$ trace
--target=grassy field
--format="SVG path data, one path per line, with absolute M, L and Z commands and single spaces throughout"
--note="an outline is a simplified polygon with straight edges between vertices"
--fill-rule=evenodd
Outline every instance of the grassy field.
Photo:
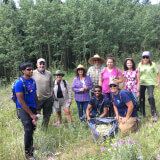
M 147 113 L 146 118 L 140 117 L 139 126 L 139 130 L 135 133 L 133 133 L 126 137 L 121 137 L 119 133 L 114 139 L 108 139 L 102 143 L 98 143 L 93 142 L 91 133 L 86 122 L 80 123 L 78 119 L 78 112 L 76 104 L 74 99 L 71 108 L 72 122 L 71 126 L 66 123 L 66 119 L 63 112 L 63 124 L 59 126 L 55 126 L 56 118 L 55 112 L 51 117 L 48 130 L 46 131 L 41 130 L 41 119 L 38 123 L 37 128 L 34 134 L 34 138 L 35 156 L 42 160 L 59 160 L 64 159 L 68 160 L 72 159 L 83 160 L 160 160 L 160 120 L 156 123 L 151 122 L 150 108 L 147 101 L 146 107 Z M 0 92 L 0 154 L 0 160 L 21 160 L 25 159 L 24 152 L 24 140 L 23 142 L 24 133 L 22 125 L 20 121 L 16 118 L 16 114 L 15 105 L 11 100 L 11 84 L 7 87 L 1 87 Z M 157 113 L 159 114 L 160 108 L 160 89 L 155 89 L 155 96 L 157 109 Z M 64 77 L 71 85 L 74 75 L 72 74 L 68 74 L 70 75 Z

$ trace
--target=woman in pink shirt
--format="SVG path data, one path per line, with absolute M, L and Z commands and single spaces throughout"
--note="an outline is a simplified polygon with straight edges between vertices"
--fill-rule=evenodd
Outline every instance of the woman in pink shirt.
M 113 56 L 111 54 L 107 59 L 107 67 L 106 67 L 100 72 L 99 85 L 102 86 L 102 91 L 105 96 L 106 94 L 106 98 L 109 98 L 110 100 L 110 95 L 111 91 L 109 85 L 110 81 L 111 81 L 115 80 L 118 84 L 119 83 L 123 82 L 123 78 L 121 70 L 119 68 L 115 67 L 115 60 Z M 113 107 L 112 105 L 109 110 L 109 116 L 114 116 L 114 112 Z

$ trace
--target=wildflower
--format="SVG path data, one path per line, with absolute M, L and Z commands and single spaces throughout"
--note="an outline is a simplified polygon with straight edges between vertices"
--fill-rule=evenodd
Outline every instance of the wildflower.
M 53 160 L 53 157 L 49 157 L 48 160 Z
M 142 149 L 141 145 L 140 147 L 139 145 L 138 149 Z
M 124 143 L 123 139 L 122 141 L 121 139 L 118 143 L 118 145 L 120 145 Z
M 127 142 L 127 144 L 132 142 L 132 139 L 128 139 Z
M 16 128 L 13 129 L 16 130 Z
M 103 146 L 101 149 L 101 151 L 105 151 L 106 150 Z
M 137 144 L 139 142 L 135 140 L 134 139 L 134 143 Z
M 117 144 L 111 144 L 112 147 L 117 147 Z
M 111 149 L 109 147 L 108 152 L 111 152 Z

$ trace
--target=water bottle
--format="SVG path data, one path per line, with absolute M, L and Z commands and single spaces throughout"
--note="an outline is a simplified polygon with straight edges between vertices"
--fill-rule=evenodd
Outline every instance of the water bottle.
M 33 125 L 35 125 L 36 126 L 38 121 L 41 117 L 41 116 L 42 115 L 38 114 L 35 116 L 38 118 L 37 121 L 33 120 L 32 121 Z

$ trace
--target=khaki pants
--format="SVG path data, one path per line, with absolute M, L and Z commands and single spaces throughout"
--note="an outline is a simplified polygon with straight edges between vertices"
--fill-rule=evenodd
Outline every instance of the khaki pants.
M 122 119 L 126 118 L 124 117 L 120 117 L 119 115 L 119 121 L 118 126 L 121 131 L 121 132 L 123 135 L 127 135 L 129 132 L 133 132 L 136 131 L 137 127 L 138 127 L 137 122 L 137 117 L 131 117 L 125 122 L 127 123 L 122 124 Z

